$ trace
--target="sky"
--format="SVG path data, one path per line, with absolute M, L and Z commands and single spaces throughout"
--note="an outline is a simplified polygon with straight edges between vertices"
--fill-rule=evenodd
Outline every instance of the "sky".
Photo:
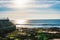
M 7 17 L 11 19 L 60 19 L 60 0 L 0 0 L 0 18 L 7 18 Z

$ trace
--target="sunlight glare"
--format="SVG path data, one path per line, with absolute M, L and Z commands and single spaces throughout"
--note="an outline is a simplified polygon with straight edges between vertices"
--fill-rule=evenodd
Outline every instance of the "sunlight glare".
M 25 8 L 30 1 L 31 0 L 14 0 L 13 4 L 14 3 L 15 8 Z
M 26 22 L 26 20 L 16 20 L 16 24 L 25 24 Z

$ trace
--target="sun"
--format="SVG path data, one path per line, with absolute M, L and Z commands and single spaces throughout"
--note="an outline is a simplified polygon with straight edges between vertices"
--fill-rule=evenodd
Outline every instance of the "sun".
M 15 0 L 13 1 L 15 8 L 22 8 L 26 7 L 29 2 L 29 0 Z

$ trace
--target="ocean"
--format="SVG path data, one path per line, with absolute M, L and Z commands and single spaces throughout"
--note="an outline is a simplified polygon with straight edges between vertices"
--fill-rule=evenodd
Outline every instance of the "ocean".
M 28 23 L 24 24 L 15 24 L 20 27 L 21 27 L 34 28 L 42 28 L 40 27 L 44 28 L 57 27 L 59 27 L 60 29 L 60 19 L 37 19 L 39 20 L 35 19 L 37 20 L 33 19 L 35 20 L 29 20 L 25 21 Z

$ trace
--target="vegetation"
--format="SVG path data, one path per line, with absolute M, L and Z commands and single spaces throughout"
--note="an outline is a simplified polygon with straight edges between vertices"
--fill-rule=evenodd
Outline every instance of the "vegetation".
M 32 29 L 26 28 L 21 28 L 20 32 L 19 30 L 16 30 L 16 28 L 14 24 L 10 22 L 5 20 L 6 21 L 1 21 L 0 24 L 0 40 L 47 40 L 55 38 L 60 38 L 60 33 L 55 34 L 53 33 L 52 34 L 50 33 L 44 32 L 42 31 L 46 29 L 38 28 L 30 28 Z M 48 29 L 53 31 L 53 29 L 54 29 L 55 32 L 55 29 L 56 29 L 57 32 L 58 28 L 53 28 Z M 2 26 L 2 24 L 3 24 L 3 25 Z M 22 30 L 22 31 L 21 32 L 21 30 Z
M 48 40 L 54 38 L 60 38 L 60 35 L 59 37 L 60 34 L 49 34 L 51 33 L 42 32 L 42 30 L 40 29 L 32 29 L 32 31 L 27 30 L 29 31 L 22 31 L 16 30 L 9 33 L 4 37 L 0 37 L 0 40 Z M 23 30 L 23 29 L 22 28 L 22 30 Z

